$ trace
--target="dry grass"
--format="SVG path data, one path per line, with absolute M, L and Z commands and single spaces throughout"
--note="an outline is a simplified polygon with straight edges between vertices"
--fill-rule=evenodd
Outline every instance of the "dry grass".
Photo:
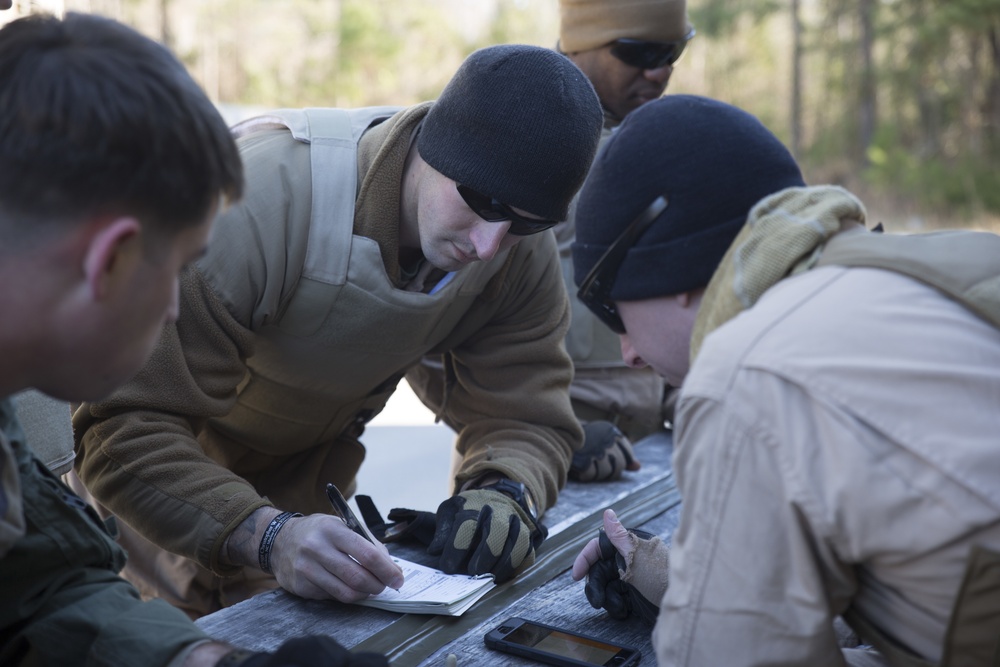
M 972 229 L 1000 233 L 1000 215 L 984 211 L 976 213 L 959 215 L 920 207 L 912 202 L 878 191 L 858 187 L 851 190 L 865 203 L 872 223 L 881 221 L 888 232 L 918 232 L 942 229 Z
M 881 221 L 887 231 L 911 233 L 941 229 L 972 229 L 1000 233 L 1000 214 L 979 210 L 972 213 L 959 213 L 933 209 L 921 204 L 913 199 L 871 186 L 855 176 L 847 169 L 832 168 L 828 165 L 825 169 L 806 169 L 806 179 L 810 184 L 830 183 L 843 186 L 856 195 L 866 206 L 869 216 L 869 227 Z

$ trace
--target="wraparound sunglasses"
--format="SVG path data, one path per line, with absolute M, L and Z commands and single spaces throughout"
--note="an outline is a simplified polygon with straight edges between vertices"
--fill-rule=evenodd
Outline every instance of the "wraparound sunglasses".
M 478 192 L 464 185 L 456 184 L 457 191 L 469 207 L 481 218 L 489 222 L 495 222 L 510 221 L 509 234 L 520 236 L 532 235 L 549 229 L 558 223 L 558 221 L 543 219 L 532 219 L 519 215 L 508 206 L 491 197 Z
M 604 253 L 587 274 L 578 291 L 578 297 L 602 322 L 619 335 L 626 333 L 624 325 L 610 296 L 619 269 L 628 251 L 653 222 L 667 207 L 667 200 L 661 196 L 656 199 L 641 213 L 636 217 Z
M 673 64 L 680 58 L 688 42 L 696 33 L 692 27 L 682 40 L 665 42 L 636 40 L 624 38 L 611 42 L 611 54 L 624 63 L 631 66 L 644 70 L 656 69 Z

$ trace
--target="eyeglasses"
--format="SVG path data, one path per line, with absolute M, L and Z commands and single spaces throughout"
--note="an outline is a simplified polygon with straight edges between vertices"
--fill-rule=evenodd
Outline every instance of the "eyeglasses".
M 668 42 L 646 41 L 624 38 L 611 42 L 611 54 L 624 63 L 643 70 L 657 69 L 675 63 L 681 56 L 687 43 L 696 33 L 692 27 L 682 40 Z
M 626 334 L 624 325 L 610 296 L 618 271 L 628 251 L 653 222 L 667 207 L 667 200 L 661 196 L 656 199 L 637 217 L 629 225 L 593 266 L 579 288 L 577 296 L 601 321 L 617 334 Z
M 491 197 L 487 196 L 461 184 L 455 184 L 458 192 L 466 203 L 479 217 L 489 222 L 495 222 L 510 221 L 509 234 L 520 236 L 532 235 L 549 229 L 559 222 L 554 220 L 527 218 L 516 213 L 508 206 Z

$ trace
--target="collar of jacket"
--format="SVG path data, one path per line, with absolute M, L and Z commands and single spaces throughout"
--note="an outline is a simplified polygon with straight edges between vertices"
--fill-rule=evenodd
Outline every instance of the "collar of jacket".
M 622 121 L 605 108 L 602 107 L 603 113 L 603 129 L 608 130 L 613 129 L 619 125 Z
M 398 264 L 401 184 L 402 173 L 413 135 L 431 107 L 432 102 L 426 102 L 402 110 L 391 117 L 367 130 L 360 139 L 358 150 L 359 191 L 355 209 L 354 234 L 374 239 L 380 246 L 383 263 L 392 282 L 397 285 L 401 283 L 400 268 Z
M 758 202 L 750 212 L 746 223 L 731 245 L 709 282 L 693 327 L 690 348 L 690 358 L 693 363 L 706 336 L 743 311 L 752 307 L 766 290 L 794 272 L 800 263 L 809 261 L 827 240 L 852 223 L 864 225 L 866 214 L 863 204 L 851 193 L 837 186 L 789 187 Z

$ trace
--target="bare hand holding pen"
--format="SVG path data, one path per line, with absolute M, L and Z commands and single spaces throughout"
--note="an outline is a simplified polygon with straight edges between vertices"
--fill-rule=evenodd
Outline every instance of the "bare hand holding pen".
M 344 602 L 354 602 L 382 592 L 387 586 L 396 590 L 402 586 L 404 577 L 401 569 L 393 562 L 384 545 L 372 542 L 352 530 L 337 516 L 322 514 L 281 516 L 289 514 L 272 507 L 255 510 L 230 536 L 225 549 L 231 563 L 259 568 L 273 573 L 281 587 L 301 597 L 312 599 L 334 599 Z M 268 549 L 263 549 L 269 526 L 273 528 Z M 280 523 L 277 530 L 273 529 L 276 518 Z

